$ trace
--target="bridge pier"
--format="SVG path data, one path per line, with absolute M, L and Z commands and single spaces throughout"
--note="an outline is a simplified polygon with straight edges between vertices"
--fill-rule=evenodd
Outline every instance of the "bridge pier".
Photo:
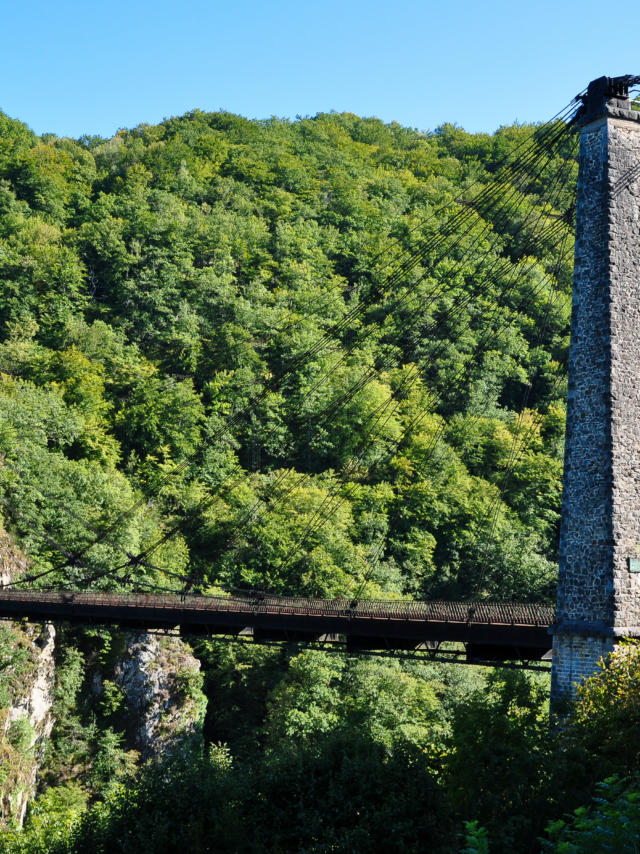
M 552 704 L 574 694 L 576 683 L 593 674 L 600 659 L 615 647 L 620 636 L 640 637 L 640 113 L 631 109 L 627 88 L 636 78 L 601 78 L 590 85 L 579 116 L 581 141 L 577 209 L 575 267 L 572 310 L 564 484 L 559 555 L 558 606 L 553 645 Z

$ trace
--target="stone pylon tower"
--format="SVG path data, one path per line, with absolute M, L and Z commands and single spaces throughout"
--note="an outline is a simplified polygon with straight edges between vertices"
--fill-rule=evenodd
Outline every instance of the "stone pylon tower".
M 569 384 L 564 483 L 559 558 L 558 612 L 553 645 L 552 702 L 573 693 L 575 683 L 595 672 L 599 660 L 624 636 L 640 636 L 640 112 L 632 111 L 628 96 L 629 85 L 640 80 L 629 76 L 621 78 L 601 78 L 590 83 L 578 117 L 581 138 L 577 211 L 575 263 L 569 369 Z

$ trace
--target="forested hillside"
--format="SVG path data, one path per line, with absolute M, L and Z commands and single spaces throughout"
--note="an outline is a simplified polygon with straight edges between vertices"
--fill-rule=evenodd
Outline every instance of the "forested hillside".
M 251 122 L 235 115 L 196 113 L 119 133 L 111 140 L 36 138 L 24 125 L 3 116 L 0 141 L 1 243 L 0 265 L 2 501 L 5 520 L 49 582 L 114 586 L 132 575 L 125 556 L 144 552 L 153 567 L 136 565 L 137 582 L 177 588 L 185 571 L 196 588 L 249 587 L 314 595 L 552 597 L 559 502 L 570 291 L 571 223 L 560 218 L 570 212 L 576 169 L 571 139 L 554 147 L 542 171 L 538 157 L 500 189 L 499 205 L 456 223 L 445 245 L 433 237 L 531 137 L 532 127 L 512 127 L 475 137 L 449 125 L 428 134 L 347 114 L 288 121 Z
M 345 113 L 265 122 L 198 112 L 118 133 L 113 139 L 37 137 L 23 124 L 0 113 L 0 509 L 5 529 L 30 560 L 26 576 L 32 586 L 218 591 L 236 588 L 333 597 L 471 597 L 553 601 L 560 499 L 572 265 L 575 138 L 555 126 L 507 126 L 490 135 L 471 135 L 450 124 L 426 133 Z M 193 643 L 203 671 L 178 670 L 172 688 L 200 730 L 158 763 L 132 752 L 120 681 L 111 674 L 128 641 L 117 632 L 68 630 L 58 631 L 52 730 L 25 829 L 0 833 L 0 844 L 9 852 L 354 852 L 482 852 L 491 852 L 538 851 L 546 823 L 591 799 L 598 779 L 634 772 L 638 750 L 624 738 L 636 717 L 634 656 L 619 659 L 619 679 L 589 689 L 571 726 L 549 733 L 546 678 L 411 661 L 348 657 L 290 645 L 273 647 L 202 640 Z M 0 710 L 7 709 L 33 666 L 29 642 L 17 629 L 2 639 Z M 611 779 L 603 788 L 592 825 L 606 833 L 612 813 L 635 816 L 635 796 Z M 592 814 L 583 809 L 576 820 L 551 827 L 547 850 L 581 851 Z M 32 743 L 23 728 L 7 725 L 1 755 L 18 769 Z M 591 748 L 604 732 L 611 749 L 601 758 Z

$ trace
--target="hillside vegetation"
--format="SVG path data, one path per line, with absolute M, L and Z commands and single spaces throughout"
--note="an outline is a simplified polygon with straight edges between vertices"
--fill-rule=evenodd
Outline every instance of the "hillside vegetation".
M 440 596 L 536 599 L 553 597 L 562 454 L 571 270 L 571 202 L 577 169 L 572 138 L 530 162 L 494 197 L 499 203 L 456 223 L 458 212 L 532 136 L 533 127 L 504 127 L 493 135 L 470 135 L 450 125 L 428 134 L 343 113 L 298 120 L 251 121 L 225 113 L 195 113 L 101 139 L 36 138 L 22 123 L 0 116 L 0 447 L 0 494 L 5 521 L 44 575 L 39 583 L 117 587 L 132 577 L 126 554 L 146 553 L 149 565 L 134 568 L 137 584 L 179 588 L 185 572 L 196 590 L 235 586 L 323 596 Z M 445 226 L 451 233 L 444 243 L 434 238 Z M 542 227 L 557 225 L 553 242 Z
M 266 122 L 198 111 L 119 133 L 112 139 L 37 137 L 24 125 L 0 113 L 0 510 L 5 527 L 30 559 L 29 584 L 112 589 L 221 591 L 239 587 L 327 597 L 469 597 L 553 601 L 561 483 L 572 266 L 575 137 L 554 126 L 513 126 L 474 136 L 450 124 L 426 133 L 344 113 Z M 336 655 L 291 644 L 277 647 L 194 640 L 203 673 L 177 669 L 171 688 L 201 729 L 161 761 L 147 762 L 132 750 L 116 664 L 128 642 L 118 631 L 58 629 L 53 733 L 41 760 L 40 789 L 24 828 L 0 831 L 0 847 L 11 854 L 211 851 L 277 854 L 476 852 L 600 851 L 613 838 L 617 852 L 633 852 L 639 823 L 636 789 L 639 654 L 630 646 L 586 689 L 566 726 L 551 730 L 547 711 L 548 677 L 432 663 Z M 10 631 L 0 669 L 0 711 L 6 710 L 27 665 Z M 30 749 L 27 734 L 13 725 L 1 745 L 16 769 Z M 1 797 L 12 781 L 0 775 Z

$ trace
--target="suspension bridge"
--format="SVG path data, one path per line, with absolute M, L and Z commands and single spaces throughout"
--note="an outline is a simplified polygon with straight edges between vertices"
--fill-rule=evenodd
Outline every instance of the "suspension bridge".
M 5 583 L 0 590 L 0 617 L 173 630 L 177 625 L 186 634 L 208 634 L 266 642 L 297 641 L 356 652 L 378 650 L 393 654 L 409 652 L 477 663 L 518 662 L 528 667 L 549 659 L 556 613 L 554 607 L 536 603 L 373 601 L 362 598 L 367 576 L 357 591 L 344 599 L 321 599 L 273 595 L 267 591 L 232 592 L 217 596 L 198 594 L 199 580 L 192 572 L 178 573 L 152 563 L 154 553 L 214 502 L 210 496 L 168 528 L 158 540 L 136 554 L 116 545 L 123 555 L 122 563 L 107 569 L 92 564 L 92 550 L 105 543 L 113 544 L 118 525 L 147 501 L 141 498 L 108 525 L 96 530 L 86 523 L 92 535 L 84 546 L 71 552 L 45 531 L 38 532 L 61 556 L 75 583 L 64 587 L 59 567 L 30 571 Z M 387 274 L 364 302 L 358 302 L 315 343 L 272 375 L 242 410 L 235 411 L 193 454 L 164 475 L 156 490 L 178 472 L 196 464 L 202 449 L 220 439 L 226 430 L 250 420 L 261 403 L 335 336 L 361 324 L 358 343 L 368 336 L 368 311 L 387 314 L 401 308 L 407 315 L 406 340 L 416 342 L 429 335 L 436 341 L 443 325 L 455 323 L 469 303 L 480 298 L 488 283 L 499 289 L 499 303 L 510 296 L 515 280 L 537 264 L 526 260 L 538 244 L 545 244 L 557 254 L 559 264 L 568 256 L 567 227 L 576 213 L 574 204 L 558 212 L 555 206 L 564 195 L 570 171 L 569 156 L 550 182 L 549 210 L 526 210 L 526 188 L 542 174 L 556 154 L 577 140 L 576 128 L 596 115 L 600 106 L 629 112 L 629 88 L 640 83 L 638 76 L 596 80 L 516 150 L 488 183 L 472 185 L 452 210 L 434 212 L 433 223 L 422 222 L 414 227 L 428 233 L 415 255 L 386 266 Z M 450 281 L 478 248 L 488 228 L 507 225 L 522 208 L 512 236 L 521 236 L 520 254 L 525 260 L 515 272 L 507 257 L 497 255 L 483 274 L 450 309 L 427 329 L 410 315 L 417 296 L 409 274 L 423 264 L 422 278 L 458 249 Z M 364 463 L 376 429 L 392 418 L 426 366 L 417 365 L 361 427 L 359 446 L 285 558 L 290 562 L 349 492 L 355 475 Z M 306 475 L 286 470 L 273 480 L 270 500 L 260 500 L 250 508 L 231 534 L 229 547 L 276 504 L 294 492 Z M 303 426 L 307 441 L 327 426 L 345 403 L 394 363 L 383 359 Z M 516 432 L 502 486 L 506 486 L 511 468 L 538 424 Z M 499 319 L 488 318 L 476 355 L 492 351 L 501 327 Z M 640 175 L 640 161 L 616 177 L 612 197 L 635 185 Z M 385 448 L 387 460 L 427 413 L 423 412 L 410 422 L 394 445 Z M 427 298 L 431 304 L 447 292 L 447 277 L 439 281 Z M 15 507 L 10 511 L 14 522 L 28 531 L 30 523 Z M 384 546 L 383 541 L 367 557 L 372 573 Z M 486 510 L 492 534 L 497 512 L 497 497 Z M 529 381 L 522 399 L 522 413 L 527 405 L 534 381 Z M 336 363 L 314 385 L 312 393 L 336 370 Z M 438 345 L 428 353 L 431 363 L 439 357 Z M 433 437 L 430 454 L 442 435 L 443 426 Z M 464 381 L 466 366 L 451 382 Z M 342 364 L 353 349 L 353 343 L 339 359 Z M 550 290 L 549 309 L 558 295 Z M 60 513 L 76 513 L 61 504 Z
M 0 616 L 85 624 L 97 624 L 171 631 L 177 624 L 186 635 L 216 635 L 251 638 L 257 642 L 301 642 L 345 649 L 350 652 L 381 651 L 411 651 L 449 660 L 463 659 L 477 663 L 504 661 L 531 662 L 544 659 L 550 650 L 549 627 L 553 619 L 553 608 L 541 604 L 332 600 L 276 596 L 256 592 L 226 597 L 184 595 L 130 594 L 24 590 L 20 591 L 0 591 Z M 464 652 L 440 646 L 447 642 L 464 643 Z

